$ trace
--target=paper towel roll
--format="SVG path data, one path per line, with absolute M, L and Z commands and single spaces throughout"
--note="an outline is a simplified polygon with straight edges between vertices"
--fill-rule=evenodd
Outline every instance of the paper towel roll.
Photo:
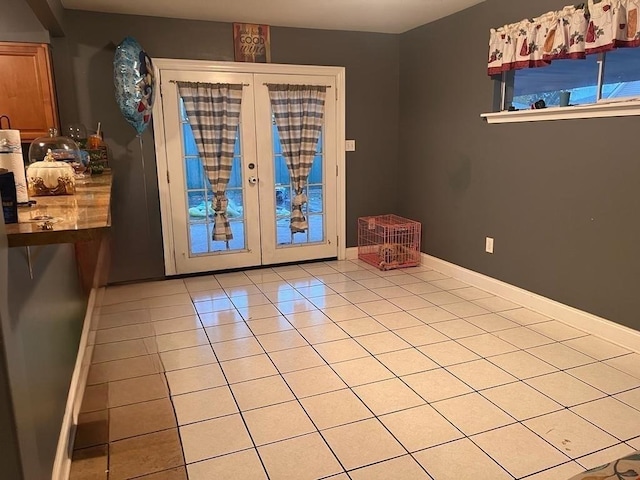
M 22 153 L 21 144 L 21 138 L 19 130 L 8 130 L 0 130 L 0 151 L 4 150 L 3 149 L 3 144 L 8 145 L 12 149 L 13 153 Z
M 21 204 L 29 201 L 27 190 L 27 186 L 24 162 L 22 152 L 21 143 L 21 139 L 19 130 L 0 130 L 0 168 L 5 168 L 14 173 L 16 186 L 17 200 Z

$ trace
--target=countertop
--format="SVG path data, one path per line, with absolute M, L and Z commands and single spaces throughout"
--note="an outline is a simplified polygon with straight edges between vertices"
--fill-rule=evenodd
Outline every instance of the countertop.
M 111 226 L 110 205 L 112 178 L 111 174 L 107 173 L 76 180 L 76 191 L 75 195 L 43 196 L 32 197 L 37 203 L 30 207 L 18 207 L 19 223 L 6 225 L 6 230 L 9 247 L 44 245 L 64 243 L 73 243 L 95 239 Z M 37 219 L 43 216 L 50 216 L 53 224 L 53 230 L 44 230 L 37 225 L 42 224 L 44 220 Z

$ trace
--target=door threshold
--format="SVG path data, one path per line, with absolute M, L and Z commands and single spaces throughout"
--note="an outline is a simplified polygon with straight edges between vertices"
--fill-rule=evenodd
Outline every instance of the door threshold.
M 261 265 L 246 267 L 226 269 L 206 271 L 207 272 L 202 272 L 165 276 L 165 280 L 204 277 L 202 276 L 242 272 L 289 266 L 306 265 L 338 260 L 337 256 L 325 258 L 282 263 L 267 265 Z

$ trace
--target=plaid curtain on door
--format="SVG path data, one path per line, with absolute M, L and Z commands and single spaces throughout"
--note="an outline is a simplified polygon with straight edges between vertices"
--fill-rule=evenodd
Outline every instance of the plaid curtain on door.
M 213 233 L 212 237 L 214 241 L 230 241 L 233 237 L 227 215 L 228 200 L 226 196 L 226 188 L 229 181 L 232 168 L 235 144 L 239 122 L 242 98 L 242 85 L 181 82 L 177 82 L 179 93 L 183 100 L 189 123 L 192 129 L 200 157 L 214 193 L 212 204 L 215 213 Z
M 308 202 L 304 192 L 310 170 L 314 160 L 317 145 L 322 128 L 326 91 L 326 86 L 269 84 L 268 88 L 272 107 L 281 142 L 283 153 L 290 175 L 294 192 L 292 203 L 290 228 L 292 233 L 305 233 L 308 228 L 308 222 L 303 213 L 303 205 Z

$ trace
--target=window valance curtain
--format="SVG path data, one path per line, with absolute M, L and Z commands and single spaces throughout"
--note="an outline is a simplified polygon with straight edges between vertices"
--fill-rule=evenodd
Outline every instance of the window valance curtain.
M 608 51 L 620 47 L 640 47 L 640 27 L 639 22 L 640 0 L 589 0 L 585 6 L 568 6 L 559 11 L 549 12 L 532 20 L 526 19 L 520 22 L 494 29 L 490 31 L 488 74 L 493 75 L 512 70 L 545 66 L 558 59 L 583 59 L 587 55 Z

